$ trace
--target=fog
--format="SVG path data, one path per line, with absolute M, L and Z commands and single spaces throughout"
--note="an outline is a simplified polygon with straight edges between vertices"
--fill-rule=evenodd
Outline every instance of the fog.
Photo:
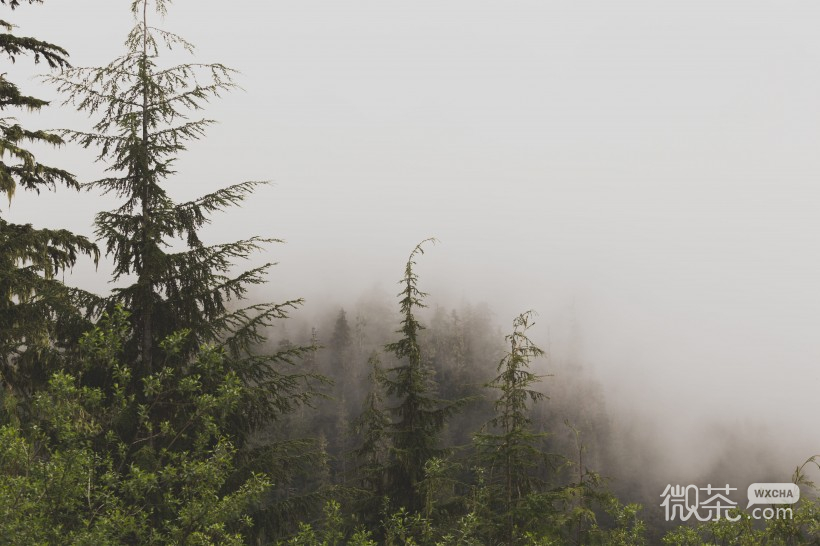
M 815 2 L 607 1 L 331 1 L 176 0 L 164 25 L 198 45 L 197 60 L 222 62 L 241 71 L 237 81 L 244 89 L 213 103 L 203 115 L 220 122 L 179 160 L 173 194 L 185 199 L 245 179 L 273 181 L 240 210 L 218 217 L 206 235 L 218 241 L 255 234 L 285 238 L 260 259 L 280 261 L 259 297 L 306 297 L 303 320 L 335 307 L 351 305 L 370 290 L 393 292 L 410 249 L 428 235 L 440 239 L 418 262 L 421 285 L 437 305 L 487 302 L 505 329 L 517 312 L 532 308 L 540 313 L 534 338 L 562 353 L 574 328 L 584 373 L 598 383 L 614 422 L 646 445 L 661 481 L 693 481 L 724 460 L 772 457 L 786 482 L 793 467 L 820 450 L 818 430 L 820 371 L 820 244 L 820 153 L 820 7 Z M 19 33 L 63 45 L 76 66 L 102 65 L 118 54 L 129 25 L 128 2 L 51 0 L 41 7 L 22 6 L 13 16 Z M 91 235 L 93 213 L 112 204 L 91 194 L 73 195 L 63 189 L 55 196 L 18 196 L 9 210 L 11 220 L 66 227 Z M 68 146 L 42 155 L 88 180 L 100 173 L 90 152 Z M 89 127 L 84 118 L 53 107 L 34 118 L 40 127 Z M 77 268 L 70 282 L 104 291 L 87 263 Z M 10 72 L 30 75 L 31 64 L 20 58 Z M 754 464 L 743 479 L 757 481 Z M 41 91 L 59 103 L 55 91 Z

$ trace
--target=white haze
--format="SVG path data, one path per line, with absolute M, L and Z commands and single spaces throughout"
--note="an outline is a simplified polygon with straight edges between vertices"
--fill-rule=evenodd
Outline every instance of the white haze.
M 237 81 L 245 88 L 213 103 L 204 114 L 220 122 L 179 161 L 176 195 L 185 199 L 246 178 L 274 180 L 239 211 L 218 217 L 208 236 L 221 240 L 256 234 L 286 238 L 265 257 L 279 262 L 264 295 L 279 298 L 306 296 L 308 312 L 329 303 L 349 303 L 376 284 L 391 292 L 412 245 L 431 234 L 441 240 L 419 262 L 421 281 L 435 303 L 488 302 L 503 325 L 519 312 L 533 307 L 541 313 L 536 338 L 559 344 L 574 319 L 583 334 L 583 361 L 600 382 L 616 418 L 654 438 L 658 463 L 692 471 L 717 451 L 715 426 L 750 434 L 745 443 L 769 449 L 788 469 L 819 450 L 820 370 L 820 213 L 820 4 L 807 1 L 506 1 L 176 0 L 164 25 L 198 44 L 197 60 L 223 62 L 242 71 Z M 25 6 L 7 17 L 21 27 L 17 32 L 64 45 L 76 65 L 102 65 L 118 54 L 130 21 L 126 0 L 49 0 L 42 6 Z M 58 196 L 20 197 L 11 206 L 12 219 L 90 232 L 93 213 L 112 202 L 60 190 Z M 67 147 L 46 156 L 89 179 L 99 172 L 90 153 Z M 76 126 L 87 122 L 55 108 L 34 118 L 42 127 Z M 103 290 L 83 265 L 70 281 Z M 19 58 L 12 74 L 31 74 L 31 63 Z

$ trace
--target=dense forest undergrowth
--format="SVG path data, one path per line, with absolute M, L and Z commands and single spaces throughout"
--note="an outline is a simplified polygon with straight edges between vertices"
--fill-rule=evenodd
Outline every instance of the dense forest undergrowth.
M 169 50 L 193 53 L 193 46 L 179 36 L 153 26 L 170 6 L 169 0 L 133 0 L 134 25 L 121 56 L 102 68 L 74 68 L 59 45 L 20 35 L 4 20 L 0 47 L 10 61 L 26 57 L 50 66 L 49 80 L 71 106 L 91 116 L 92 127 L 58 132 L 24 128 L 14 115 L 48 106 L 0 74 L 1 191 L 12 201 L 17 191 L 84 191 L 116 197 L 119 206 L 96 215 L 95 238 L 0 220 L 0 542 L 8 544 L 120 544 L 461 545 L 820 544 L 820 515 L 815 486 L 806 478 L 819 461 L 810 457 L 791 477 L 802 493 L 789 518 L 754 521 L 740 503 L 715 521 L 662 522 L 657 490 L 634 481 L 635 468 L 652 462 L 649 456 L 631 451 L 594 381 L 584 375 L 571 353 L 556 359 L 530 337 L 536 314 L 529 310 L 498 324 L 485 307 L 432 308 L 417 266 L 436 241 L 426 239 L 412 250 L 399 277 L 398 301 L 369 300 L 350 313 L 341 308 L 307 328 L 288 326 L 301 299 L 269 303 L 248 299 L 252 288 L 266 283 L 270 263 L 237 272 L 237 265 L 278 240 L 260 236 L 237 241 L 205 241 L 201 233 L 213 213 L 239 205 L 265 182 L 241 182 L 184 203 L 174 199 L 175 158 L 204 135 L 212 120 L 196 117 L 208 101 L 235 87 L 232 70 L 220 64 L 163 64 Z M 65 170 L 40 163 L 30 149 L 71 143 L 95 150 L 106 176 L 84 183 Z M 113 291 L 96 295 L 62 283 L 62 274 L 84 259 L 98 264 L 104 254 L 112 266 Z M 0 0 L 4 10 L 33 9 L 39 0 Z M 631 468 L 627 482 L 616 475 L 621 468 Z

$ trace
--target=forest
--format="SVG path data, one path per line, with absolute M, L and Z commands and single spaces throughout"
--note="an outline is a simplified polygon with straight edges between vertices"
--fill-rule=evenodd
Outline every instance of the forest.
M 241 182 L 188 201 L 175 200 L 176 159 L 203 138 L 214 121 L 204 116 L 210 102 L 238 87 L 231 67 L 198 61 L 193 43 L 160 27 L 171 0 L 132 0 L 133 27 L 120 54 L 106 66 L 78 69 L 48 36 L 29 37 L 12 22 L 17 9 L 50 9 L 44 0 L 0 0 L 5 13 L 0 43 L 7 63 L 29 63 L 61 95 L 62 105 L 27 95 L 22 83 L 0 76 L 1 140 L 0 189 L 11 203 L 20 192 L 84 192 L 116 198 L 119 206 L 96 214 L 93 235 L 12 222 L 0 220 L 0 544 L 122 544 L 379 545 L 819 545 L 820 501 L 810 477 L 820 466 L 818 454 L 783 470 L 801 490 L 789 518 L 753 519 L 744 499 L 715 518 L 665 521 L 660 507 L 663 489 L 621 480 L 617 474 L 636 455 L 623 453 L 624 436 L 613 424 L 598 386 L 571 357 L 557 358 L 530 336 L 539 313 L 524 308 L 518 316 L 496 317 L 487 306 L 468 302 L 456 309 L 439 305 L 420 274 L 426 255 L 447 250 L 419 224 L 420 241 L 395 268 L 395 294 L 364 296 L 354 308 L 328 307 L 311 323 L 291 318 L 304 300 L 259 302 L 255 290 L 267 282 L 273 262 L 242 269 L 242 264 L 281 241 L 259 235 L 236 241 L 212 241 L 201 234 L 216 212 L 233 219 L 265 181 Z M 62 167 L 40 163 L 33 150 L 46 147 L 91 149 L 106 174 L 96 181 L 80 180 Z M 14 116 L 56 108 L 75 109 L 89 116 L 89 127 L 47 131 L 25 126 Z M 79 263 L 102 264 L 113 266 L 108 293 L 94 293 L 63 283 L 64 275 Z

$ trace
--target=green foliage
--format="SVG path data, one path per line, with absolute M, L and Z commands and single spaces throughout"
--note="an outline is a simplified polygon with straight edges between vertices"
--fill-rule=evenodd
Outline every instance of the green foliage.
M 344 544 L 355 544 L 361 546 L 376 545 L 368 537 L 367 533 L 359 531 L 351 542 L 346 542 L 340 504 L 334 500 L 326 502 L 322 527 L 318 532 L 311 525 L 303 523 L 299 525 L 299 531 L 295 536 L 280 544 L 291 546 L 338 546 Z
M 624 505 L 614 496 L 608 495 L 605 505 L 606 513 L 612 518 L 614 525 L 608 528 L 601 526 L 598 522 L 594 523 L 589 533 L 589 543 L 610 546 L 645 546 L 647 543 L 645 535 L 646 531 L 646 525 L 639 517 L 639 512 L 643 509 L 640 505 L 633 503 Z
M 316 530 L 309 524 L 303 523 L 299 524 L 299 531 L 287 541 L 279 542 L 282 546 L 338 546 L 343 544 L 351 546 L 376 546 L 376 542 L 372 540 L 370 533 L 362 529 L 356 529 L 351 535 L 346 537 L 345 528 L 340 505 L 337 501 L 331 500 L 326 503 L 320 529 Z
M 60 356 L 59 349 L 67 347 L 87 325 L 83 318 L 82 309 L 94 306 L 94 298 L 88 294 L 66 287 L 54 276 L 75 264 L 79 254 L 87 254 L 97 259 L 97 247 L 84 238 L 63 230 L 37 229 L 29 224 L 23 225 L 8 223 L 0 217 L 0 382 L 17 395 L 28 397 L 34 389 L 43 385 L 57 365 Z
M 227 493 L 224 489 L 235 462 L 235 449 L 225 433 L 227 412 L 240 401 L 242 386 L 235 374 L 226 368 L 221 349 L 204 346 L 193 360 L 178 361 L 187 333 L 182 332 L 163 341 L 163 368 L 148 376 L 138 379 L 122 361 L 124 337 L 128 330 L 126 312 L 117 309 L 83 337 L 77 359 L 66 371 L 53 374 L 46 389 L 36 394 L 32 419 L 24 426 L 9 423 L 0 429 L 0 537 L 12 537 L 16 544 L 244 544 L 243 531 L 249 526 L 248 506 L 270 486 L 262 475 L 254 475 Z M 84 385 L 89 374 L 105 378 L 106 388 Z M 136 426 L 122 426 L 131 422 L 136 415 Z

